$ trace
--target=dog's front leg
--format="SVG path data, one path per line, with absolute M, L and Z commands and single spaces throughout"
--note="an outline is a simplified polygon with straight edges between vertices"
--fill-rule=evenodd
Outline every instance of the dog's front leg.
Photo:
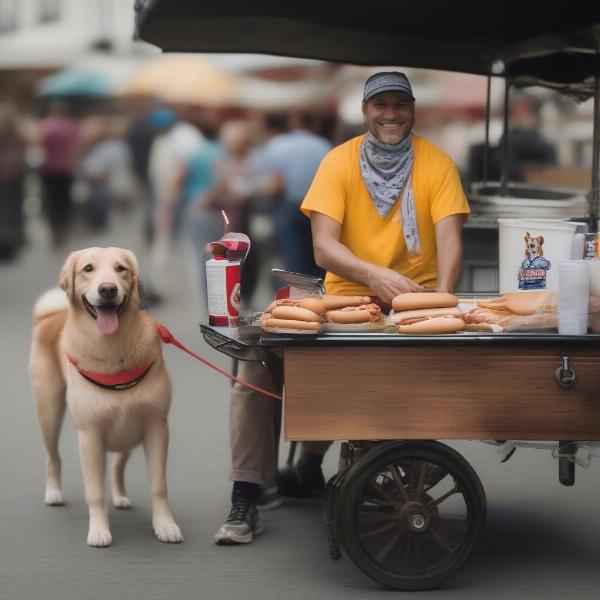
M 163 542 L 177 543 L 184 540 L 180 529 L 175 522 L 170 510 L 167 498 L 166 469 L 166 462 L 169 434 L 166 419 L 152 419 L 147 425 L 143 441 L 150 479 L 152 500 L 153 522 L 153 528 L 158 539 Z
M 89 510 L 89 527 L 87 541 L 88 545 L 95 547 L 103 547 L 110 546 L 112 541 L 105 501 L 106 448 L 99 432 L 89 429 L 79 430 L 79 444 L 86 497 Z

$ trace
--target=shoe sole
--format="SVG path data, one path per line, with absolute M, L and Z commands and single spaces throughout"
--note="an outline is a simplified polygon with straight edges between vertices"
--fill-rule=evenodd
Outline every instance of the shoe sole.
M 254 531 L 251 531 L 243 535 L 238 535 L 234 532 L 226 533 L 217 532 L 213 538 L 216 545 L 238 545 L 251 543 L 257 535 L 261 534 L 264 530 L 260 521 L 257 521 Z

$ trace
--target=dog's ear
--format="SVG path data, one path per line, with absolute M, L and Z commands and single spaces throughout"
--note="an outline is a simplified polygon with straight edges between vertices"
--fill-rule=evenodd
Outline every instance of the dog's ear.
M 132 274 L 132 283 L 131 294 L 137 297 L 138 304 L 141 297 L 140 290 L 140 284 L 139 267 L 137 259 L 133 252 L 124 249 L 122 252 L 123 260 Z
M 543 236 L 540 235 L 538 238 L 538 243 L 539 241 L 540 246 L 544 244 L 544 240 Z
M 527 244 L 531 238 L 531 236 L 530 232 L 526 232 L 525 237 L 524 235 L 524 240 Z
M 59 276 L 59 285 L 66 293 L 68 299 L 71 303 L 73 301 L 76 259 L 78 252 L 70 253 L 62 267 Z

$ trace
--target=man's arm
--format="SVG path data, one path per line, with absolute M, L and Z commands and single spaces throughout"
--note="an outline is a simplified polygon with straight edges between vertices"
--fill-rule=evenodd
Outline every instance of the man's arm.
M 462 230 L 465 219 L 465 214 L 454 214 L 446 217 L 438 221 L 435 225 L 435 230 L 437 250 L 438 274 L 438 280 L 437 291 L 452 293 L 459 280 L 462 263 Z
M 312 210 L 311 217 L 311 224 L 315 262 L 324 269 L 351 281 L 364 285 L 371 289 L 375 295 L 385 302 L 391 303 L 392 298 L 400 293 L 426 291 L 423 287 L 410 279 L 393 270 L 370 263 L 357 257 L 339 241 L 341 232 L 341 226 L 338 222 L 324 214 Z

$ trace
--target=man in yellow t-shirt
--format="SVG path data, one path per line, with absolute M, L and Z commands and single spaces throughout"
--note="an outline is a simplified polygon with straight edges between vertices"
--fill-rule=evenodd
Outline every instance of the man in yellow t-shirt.
M 367 128 L 366 134 L 350 140 L 329 152 L 322 161 L 301 207 L 302 212 L 310 217 L 316 263 L 327 271 L 325 283 L 328 294 L 368 295 L 390 304 L 393 297 L 402 293 L 428 290 L 452 291 L 460 275 L 462 252 L 461 232 L 466 215 L 470 212 L 456 168 L 449 156 L 424 139 L 412 133 L 415 120 L 414 99 L 409 81 L 403 73 L 383 72 L 370 77 L 365 84 L 362 108 Z M 228 518 L 213 537 L 218 544 L 250 543 L 261 530 L 256 507 L 261 488 L 271 481 L 276 464 L 280 407 L 276 401 L 235 384 L 232 392 L 230 416 L 230 441 L 232 460 L 232 507 Z M 324 486 L 321 464 L 326 444 L 303 444 L 303 453 L 297 464 L 280 472 L 277 479 L 280 494 L 302 497 L 321 494 Z M 271 377 L 259 363 L 241 362 L 239 377 L 263 388 L 274 388 Z
M 425 139 L 412 133 L 415 120 L 414 100 L 408 79 L 400 72 L 374 74 L 366 83 L 362 109 L 368 129 L 366 134 L 352 139 L 334 149 L 324 158 L 300 209 L 311 219 L 316 263 L 328 271 L 325 281 L 327 292 L 333 294 L 375 296 L 388 303 L 399 293 L 421 291 L 426 287 L 451 292 L 459 279 L 462 253 L 461 233 L 465 217 L 470 211 L 456 167 L 450 157 Z

